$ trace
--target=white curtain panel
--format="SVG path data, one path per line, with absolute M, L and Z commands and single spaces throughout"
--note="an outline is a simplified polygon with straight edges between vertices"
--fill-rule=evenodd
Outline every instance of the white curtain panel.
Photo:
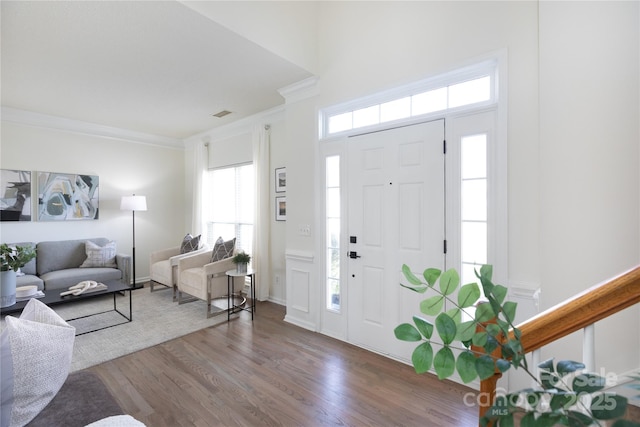
M 270 185 L 271 181 L 270 160 L 270 126 L 262 124 L 255 127 L 253 133 L 253 158 L 255 177 L 255 210 L 253 242 L 252 267 L 256 273 L 255 277 L 256 291 L 256 298 L 262 302 L 269 297 L 269 285 L 271 278 L 271 265 L 269 245 L 270 239 L 271 212 L 270 205 Z
M 197 142 L 194 147 L 193 158 L 193 203 L 192 224 L 190 233 L 194 236 L 198 236 L 206 231 L 206 226 L 204 220 L 203 210 L 207 208 L 208 201 L 205 197 L 206 191 L 206 183 L 205 174 L 208 169 L 208 142 Z M 206 236 L 203 236 L 202 240 L 206 241 Z

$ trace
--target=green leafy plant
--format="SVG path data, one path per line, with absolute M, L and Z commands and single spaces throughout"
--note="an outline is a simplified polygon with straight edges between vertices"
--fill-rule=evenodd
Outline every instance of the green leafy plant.
M 247 264 L 251 261 L 251 256 L 243 251 L 241 251 L 234 255 L 232 262 L 236 264 Z
M 584 364 L 571 361 L 560 361 L 554 365 L 553 359 L 540 363 L 540 379 L 529 370 L 521 342 L 521 333 L 514 324 L 517 304 L 506 300 L 507 288 L 492 282 L 492 267 L 484 264 L 476 274 L 483 289 L 475 282 L 460 286 L 460 277 L 453 268 L 444 272 L 433 268 L 426 269 L 421 278 L 417 277 L 407 265 L 403 265 L 402 272 L 408 283 L 400 285 L 415 292 L 433 294 L 420 303 L 420 311 L 429 318 L 413 315 L 413 324 L 405 323 L 397 326 L 393 332 L 398 340 L 421 343 L 412 352 L 412 363 L 417 373 L 424 373 L 433 369 L 440 380 L 445 379 L 456 373 L 465 384 L 477 379 L 484 380 L 513 368 L 523 370 L 536 382 L 538 387 L 496 397 L 494 404 L 480 420 L 480 425 L 511 426 L 519 419 L 522 427 L 564 425 L 572 427 L 597 425 L 603 427 L 602 421 L 617 419 L 613 427 L 640 426 L 634 422 L 618 419 L 623 416 L 627 406 L 627 398 L 607 391 L 605 378 L 584 372 Z
M 37 255 L 32 247 L 26 246 L 10 246 L 6 243 L 0 244 L 0 271 L 8 271 L 10 270 L 17 271 Z

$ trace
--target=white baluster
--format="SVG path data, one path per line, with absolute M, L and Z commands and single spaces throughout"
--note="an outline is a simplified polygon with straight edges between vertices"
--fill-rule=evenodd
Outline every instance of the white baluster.
M 583 339 L 583 362 L 587 371 L 594 372 L 595 368 L 595 325 L 591 324 L 583 329 L 584 336 Z

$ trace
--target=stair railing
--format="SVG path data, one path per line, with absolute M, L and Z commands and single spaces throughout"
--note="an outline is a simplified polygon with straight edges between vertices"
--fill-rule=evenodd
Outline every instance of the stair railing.
M 640 302 L 640 265 L 610 280 L 594 286 L 579 294 L 539 314 L 516 326 L 521 332 L 521 342 L 526 354 L 539 350 L 544 346 L 581 329 L 585 330 L 584 348 L 583 353 L 588 360 L 585 360 L 587 367 L 593 363 L 595 345 L 594 338 L 594 323 Z M 479 411 L 480 418 L 492 406 L 495 395 L 496 385 L 500 375 L 496 374 L 492 377 L 482 381 L 480 391 L 483 396 L 491 396 L 491 399 L 482 399 Z

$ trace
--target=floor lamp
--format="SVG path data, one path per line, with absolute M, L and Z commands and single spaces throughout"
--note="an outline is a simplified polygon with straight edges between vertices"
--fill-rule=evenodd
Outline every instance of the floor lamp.
M 128 210 L 132 211 L 133 219 L 133 237 L 132 260 L 132 267 L 133 277 L 132 286 L 135 290 L 136 286 L 136 275 L 135 271 L 136 267 L 135 246 L 135 211 L 147 211 L 146 196 L 137 196 L 134 194 L 131 196 L 123 196 L 121 200 L 120 209 L 123 210 Z

